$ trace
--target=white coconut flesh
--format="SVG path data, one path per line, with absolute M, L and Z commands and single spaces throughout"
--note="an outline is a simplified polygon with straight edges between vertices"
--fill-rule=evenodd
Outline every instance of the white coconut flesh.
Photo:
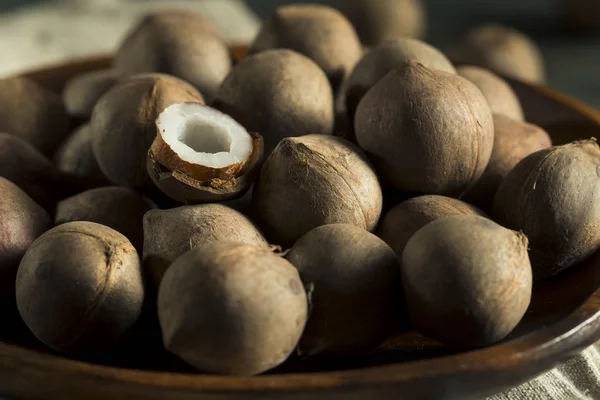
M 165 143 L 178 155 L 180 159 L 186 162 L 212 168 L 222 168 L 243 162 L 249 158 L 253 149 L 253 142 L 252 138 L 243 126 L 227 115 L 215 109 L 196 103 L 182 103 L 169 106 L 160 114 L 157 120 L 158 131 Z

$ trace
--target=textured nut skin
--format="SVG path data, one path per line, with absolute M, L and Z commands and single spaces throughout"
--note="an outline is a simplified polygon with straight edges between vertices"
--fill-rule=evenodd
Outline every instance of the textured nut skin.
M 55 216 L 55 225 L 76 221 L 87 221 L 101 224 L 113 229 L 127 237 L 134 246 L 141 254 L 143 243 L 143 217 L 151 208 L 150 204 L 138 193 L 130 189 L 122 187 L 103 187 L 89 190 L 63 200 L 58 203 Z
M 436 195 L 424 195 L 405 200 L 394 207 L 383 217 L 378 229 L 378 236 L 383 240 L 401 257 L 406 244 L 417 231 L 426 225 L 436 220 L 455 215 L 476 215 L 485 216 L 483 212 L 477 208 L 460 200 L 448 197 Z
M 67 82 L 63 91 L 62 98 L 69 116 L 86 119 L 91 116 L 94 106 L 102 95 L 116 84 L 120 76 L 116 70 L 112 69 L 104 69 L 83 73 L 75 76 Z
M 130 329 L 140 316 L 144 294 L 139 258 L 131 243 L 121 234 L 105 226 L 89 222 L 72 222 L 55 227 L 37 239 L 27 251 L 20 264 L 16 282 L 16 298 L 19 311 L 26 324 L 39 340 L 56 351 L 69 353 L 97 351 L 116 342 L 122 335 Z
M 487 101 L 493 114 L 501 114 L 518 121 L 524 121 L 523 111 L 519 100 L 516 94 L 507 82 L 494 73 L 487 69 L 475 66 L 462 66 L 457 68 L 457 74 L 469 80 L 480 89 Z
M 36 238 L 52 227 L 51 219 L 47 212 L 30 198 L 25 192 L 9 180 L 0 177 L 0 212 L 1 218 L 0 223 L 0 310 L 4 316 L 16 309 L 15 302 L 15 282 L 18 266 L 27 249 Z
M 297 270 L 286 260 L 267 249 L 231 242 L 215 242 L 193 250 L 178 258 L 167 272 L 161 284 L 158 299 L 158 313 L 166 348 L 203 372 L 236 375 L 254 375 L 270 369 L 285 361 L 295 348 L 304 327 L 307 316 L 307 298 Z
M 596 251 L 600 245 L 600 188 L 598 184 L 600 167 L 600 149 L 594 140 L 575 142 L 538 151 L 525 158 L 514 167 L 506 177 L 496 192 L 493 207 L 493 218 L 501 224 L 511 229 L 520 230 L 529 238 L 530 257 L 535 279 L 539 279 L 551 276 L 582 261 Z
M 448 345 L 461 348 L 474 348 L 492 344 L 506 337 L 522 318 L 530 303 L 532 286 L 532 272 L 527 253 L 527 238 L 522 234 L 506 229 L 486 218 L 469 215 L 458 215 L 437 220 L 420 229 L 408 242 L 402 256 L 402 279 L 412 323 L 417 330 Z
M 92 131 L 89 124 L 84 124 L 75 130 L 63 143 L 54 156 L 54 159 L 57 169 L 73 179 L 80 179 L 89 187 L 110 185 L 110 183 L 102 172 L 94 155 L 92 147 Z
M 203 205 L 185 206 L 167 210 L 152 210 L 146 213 L 143 224 L 144 230 L 143 263 L 147 282 L 150 287 L 156 290 L 166 270 L 173 261 L 186 252 L 194 248 L 199 247 L 211 242 L 227 240 L 253 245 L 257 247 L 268 247 L 268 244 L 260 232 L 247 217 L 228 207 L 218 204 L 207 204 Z
M 494 115 L 494 146 L 490 160 L 483 174 L 479 179 L 464 195 L 462 199 L 490 211 L 496 191 L 504 179 L 518 162 L 532 153 L 552 146 L 551 138 L 543 129 L 538 126 L 515 120 L 502 115 Z
M 284 139 L 265 162 L 254 188 L 253 197 L 254 208 L 258 219 L 268 238 L 274 243 L 290 248 L 298 238 L 318 226 L 335 223 L 348 223 L 370 231 L 376 227 L 382 208 L 382 194 L 378 179 L 365 156 L 358 148 L 342 138 L 324 135 L 309 135 L 301 137 Z
M 266 51 L 247 57 L 234 67 L 221 86 L 213 106 L 233 117 L 250 132 L 258 132 L 263 136 L 265 144 L 265 154 L 269 154 L 283 138 L 311 134 L 332 134 L 334 119 L 332 89 L 323 71 L 310 59 L 298 53 L 289 50 L 279 49 Z
M 396 326 L 407 320 L 400 278 L 400 262 L 393 250 L 373 234 L 352 225 L 340 224 L 332 224 L 315 228 L 300 238 L 288 253 L 287 258 L 298 270 L 304 284 L 308 289 L 311 307 L 310 316 L 298 346 L 298 352 L 302 355 L 348 356 L 366 353 L 374 350 L 388 338 Z
M 478 88 L 464 78 L 437 70 L 432 70 L 415 61 L 411 60 L 396 68 L 377 83 L 363 98 L 358 107 L 355 119 L 356 137 L 361 148 L 375 157 L 375 163 L 385 179 L 396 188 L 405 192 L 459 196 L 482 175 L 492 152 L 494 131 L 492 115 L 487 102 Z
M 117 70 L 125 76 L 153 72 L 170 74 L 188 82 L 199 90 L 209 102 L 215 96 L 219 86 L 230 71 L 232 64 L 231 54 L 227 45 L 219 36 L 216 29 L 211 22 L 200 15 L 188 12 L 172 11 L 155 12 L 147 16 L 136 26 L 123 42 L 117 52 L 115 63 Z
M 141 74 L 122 81 L 102 96 L 94 108 L 90 124 L 92 131 L 92 148 L 97 161 L 102 171 L 109 180 L 116 185 L 137 188 L 152 187 L 152 182 L 146 171 L 147 153 L 156 135 L 155 121 L 160 113 L 167 107 L 175 103 L 194 102 L 205 102 L 199 92 L 186 82 L 166 74 Z
M 12 135 L 0 133 L 0 175 L 16 184 L 36 202 L 47 210 L 52 211 L 58 200 L 72 194 L 78 190 L 78 186 L 72 185 L 68 178 L 55 167 L 52 162 L 26 141 Z
M 545 79 L 545 67 L 542 53 L 534 42 L 528 37 L 515 29 L 496 24 L 487 24 L 475 28 L 469 31 L 461 43 L 449 52 L 451 58 L 458 63 L 478 65 L 500 74 L 531 83 L 543 83 Z
M 60 97 L 27 78 L 16 77 L 12 78 L 0 79 L 0 132 L 9 133 L 26 141 L 46 156 L 51 156 L 61 143 L 69 134 L 69 119 Z
M 346 84 L 348 87 L 346 97 L 346 103 L 349 115 L 353 118 L 360 101 L 371 88 L 391 71 L 398 66 L 409 60 L 415 60 L 427 67 L 455 74 L 455 68 L 445 55 L 437 49 L 424 42 L 408 38 L 399 38 L 384 42 L 369 50 L 353 70 Z
M 404 37 L 420 39 L 424 38 L 427 30 L 427 17 L 422 0 L 337 0 L 336 4 L 354 25 L 361 40 L 366 46 L 375 46 L 385 41 Z
M 288 5 L 277 8 L 272 16 L 265 20 L 260 31 L 250 48 L 251 54 L 278 48 L 286 48 L 302 54 L 313 60 L 327 75 L 335 92 L 340 87 L 344 77 L 348 75 L 362 56 L 363 50 L 356 32 L 351 23 L 339 11 L 327 6 L 306 4 L 304 5 Z

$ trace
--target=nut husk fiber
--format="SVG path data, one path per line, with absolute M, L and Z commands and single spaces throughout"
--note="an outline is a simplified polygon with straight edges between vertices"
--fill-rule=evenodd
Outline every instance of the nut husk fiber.
M 27 326 L 41 342 L 59 352 L 78 353 L 100 351 L 118 341 L 134 324 L 140 316 L 144 294 L 139 258 L 135 249 L 123 235 L 105 226 L 89 222 L 70 222 L 51 229 L 35 241 L 27 251 L 20 264 L 16 282 L 16 298 L 19 311 Z
M 575 142 L 538 151 L 525 158 L 514 167 L 506 177 L 496 192 L 493 208 L 493 218 L 501 224 L 511 229 L 520 230 L 529 238 L 530 255 L 534 278 L 539 279 L 549 277 L 586 259 L 600 246 L 600 187 L 598 183 L 600 167 L 600 149 L 594 140 Z
M 121 45 L 117 52 L 115 63 L 117 70 L 125 76 L 153 72 L 169 74 L 178 77 L 196 87 L 209 102 L 215 96 L 219 86 L 231 69 L 232 63 L 231 55 L 227 45 L 219 36 L 216 29 L 209 20 L 198 14 L 179 11 L 162 11 L 148 15 L 130 32 Z
M 103 187 L 89 190 L 65 199 L 58 203 L 55 218 L 55 226 L 74 221 L 86 221 L 93 222 L 107 226 L 126 236 L 141 255 L 143 243 L 143 217 L 152 207 L 140 194 L 128 188 L 112 186 L 114 187 Z
M 524 34 L 512 28 L 493 23 L 476 27 L 468 32 L 461 43 L 449 51 L 450 58 L 459 64 L 470 64 L 487 68 L 499 74 L 531 83 L 543 83 L 545 79 L 545 67 L 542 53 L 534 42 Z
M 375 46 L 387 40 L 407 37 L 421 39 L 425 38 L 427 27 L 427 17 L 422 0 L 337 0 L 336 4 L 354 25 L 361 40 L 366 46 Z
M 228 207 L 218 204 L 206 204 L 202 205 L 184 206 L 167 210 L 151 210 L 145 214 L 143 224 L 144 230 L 143 263 L 147 284 L 156 290 L 165 272 L 171 263 L 185 252 L 208 243 L 226 240 L 238 242 L 260 247 L 268 247 L 268 243 L 260 232 L 247 217 Z
M 487 211 L 491 210 L 496 191 L 504 179 L 518 162 L 527 156 L 539 150 L 551 147 L 552 143 L 549 134 L 538 126 L 515 120 L 503 115 L 494 115 L 494 122 L 495 130 L 493 151 L 489 162 L 482 176 L 464 195 L 463 200 L 476 205 Z
M 400 262 L 393 250 L 380 239 L 365 230 L 352 225 L 340 224 L 332 224 L 315 228 L 300 238 L 288 253 L 287 258 L 298 270 L 304 284 L 308 289 L 311 307 L 310 317 L 298 346 L 298 354 L 303 355 L 352 356 L 370 352 L 378 348 L 393 332 L 398 325 L 408 320 L 404 300 L 400 278 Z
M 204 102 L 201 94 L 189 84 L 177 78 L 163 74 L 141 74 L 122 81 L 102 96 L 94 108 L 90 124 L 92 131 L 92 145 L 94 154 L 101 169 L 107 178 L 116 185 L 137 188 L 153 186 L 146 169 L 147 153 L 156 136 L 155 120 L 166 107 L 175 103 L 194 102 Z
M 487 69 L 475 66 L 462 66 L 457 68 L 457 74 L 472 82 L 480 89 L 487 101 L 493 114 L 499 114 L 504 115 L 518 121 L 524 121 L 523 111 L 519 100 L 515 92 L 507 82 L 494 73 Z
M 54 156 L 54 161 L 58 170 L 74 180 L 80 180 L 86 187 L 97 187 L 110 185 L 110 183 L 101 170 L 93 152 L 92 145 L 92 131 L 89 124 L 84 124 L 77 128 L 62 144 Z
M 51 156 L 60 144 L 69 134 L 69 119 L 60 97 L 27 78 L 19 77 L 0 79 L 0 132 L 11 134 L 28 142 L 46 156 Z
M 378 236 L 383 240 L 401 257 L 407 242 L 419 229 L 432 222 L 439 219 L 455 215 L 473 215 L 486 216 L 483 212 L 477 208 L 460 200 L 448 197 L 436 195 L 423 195 L 403 201 L 386 213 L 381 222 L 378 229 Z
M 311 134 L 332 134 L 334 119 L 332 89 L 323 71 L 310 59 L 298 53 L 283 49 L 265 51 L 248 57 L 234 67 L 221 86 L 213 106 L 233 117 L 250 132 L 258 132 L 263 136 L 265 144 L 265 154 L 269 154 L 283 138 Z
M 62 98 L 67 111 L 70 116 L 75 118 L 86 119 L 90 118 L 94 107 L 100 97 L 116 84 L 120 77 L 118 72 L 113 69 L 102 69 L 83 73 L 76 75 L 67 82 L 63 91 Z
M 52 212 L 58 200 L 76 193 L 81 187 L 78 182 L 74 182 L 66 175 L 57 170 L 54 164 L 29 143 L 13 135 L 0 133 L 0 175 L 16 184 L 36 202 L 47 210 Z
M 521 320 L 530 303 L 532 287 L 532 272 L 527 253 L 527 238 L 523 234 L 506 229 L 486 218 L 470 215 L 458 215 L 437 220 L 420 229 L 408 242 L 402 255 L 402 279 L 412 323 L 416 330 L 450 346 L 466 349 L 490 345 L 504 339 Z
M 15 293 L 15 281 L 19 264 L 27 249 L 35 239 L 52 227 L 51 219 L 47 212 L 30 198 L 25 192 L 9 180 L 0 177 L 0 191 L 2 195 L 0 199 L 0 238 L 0 312 L 3 318 L 11 314 L 16 314 Z
M 256 216 L 268 238 L 274 243 L 286 247 L 291 247 L 297 239 L 309 231 L 321 225 L 340 223 L 351 224 L 371 232 L 376 227 L 382 208 L 382 192 L 376 175 L 364 154 L 354 145 L 342 138 L 324 135 L 308 135 L 303 137 L 283 139 L 263 165 L 253 193 L 253 200 Z
M 302 332 L 307 318 L 307 298 L 297 270 L 286 260 L 268 249 L 232 242 L 215 242 L 193 250 L 178 258 L 168 270 L 161 284 L 158 299 L 158 314 L 166 349 L 177 355 L 203 372 L 216 374 L 251 375 L 262 373 L 282 363 L 294 350 Z
M 453 74 L 427 68 L 418 62 L 410 60 L 393 70 L 368 91 L 360 103 L 355 118 L 356 135 L 359 145 L 367 152 L 374 156 L 374 161 L 383 178 L 399 190 L 412 193 L 458 196 L 482 175 L 492 152 L 494 131 L 492 115 L 487 102 L 478 88 L 466 79 Z
M 354 117 L 358 104 L 363 97 L 371 88 L 391 71 L 409 60 L 414 60 L 429 68 L 443 71 L 454 74 L 456 71 L 453 65 L 442 52 L 428 44 L 415 39 L 405 38 L 399 38 L 384 42 L 369 50 L 353 70 L 349 78 L 346 100 L 347 107 L 350 117 Z
M 249 49 L 251 54 L 257 53 L 267 50 L 281 48 L 289 49 L 302 54 L 313 60 L 327 74 L 335 93 L 338 89 L 346 75 L 347 76 L 362 56 L 363 52 L 360 41 L 354 28 L 344 15 L 337 10 L 324 5 L 308 4 L 293 4 L 279 7 L 274 11 L 273 15 L 265 20 L 256 38 Z

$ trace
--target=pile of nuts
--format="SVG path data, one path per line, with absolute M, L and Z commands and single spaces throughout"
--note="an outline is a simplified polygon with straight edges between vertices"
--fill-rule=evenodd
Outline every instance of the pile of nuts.
M 265 21 L 246 58 L 236 63 L 209 20 L 189 13 L 163 12 L 147 16 L 122 43 L 112 69 L 82 74 L 69 81 L 62 99 L 25 77 L 0 80 L 0 211 L 0 280 L 3 316 L 19 315 L 35 337 L 53 350 L 77 357 L 116 346 L 144 314 L 161 336 L 166 349 L 204 373 L 254 375 L 273 369 L 295 353 L 303 357 L 355 357 L 373 352 L 393 334 L 410 328 L 459 350 L 491 345 L 505 338 L 521 320 L 530 303 L 533 280 L 550 277 L 588 258 L 600 245 L 599 147 L 593 139 L 554 147 L 546 131 L 526 122 L 518 97 L 498 73 L 538 83 L 544 77 L 539 50 L 519 32 L 495 25 L 476 28 L 450 54 L 463 65 L 455 66 L 442 52 L 419 40 L 426 26 L 419 1 L 356 1 L 341 11 L 326 6 L 296 5 L 280 7 Z M 357 31 L 350 21 L 365 14 Z M 86 121 L 71 132 L 69 121 Z M 392 18 L 404 18 L 400 30 Z

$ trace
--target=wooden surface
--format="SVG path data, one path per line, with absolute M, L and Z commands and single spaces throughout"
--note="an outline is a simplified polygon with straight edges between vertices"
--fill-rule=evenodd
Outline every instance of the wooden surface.
M 0 394 L 14 398 L 43 399 L 63 398 L 116 399 L 328 399 L 341 397 L 351 399 L 378 398 L 413 399 L 469 399 L 495 393 L 530 379 L 566 360 L 600 338 L 600 255 L 596 255 L 583 265 L 553 279 L 536 285 L 531 305 L 523 321 L 505 342 L 492 347 L 455 355 L 441 344 L 412 332 L 399 334 L 392 338 L 374 355 L 360 359 L 344 360 L 300 360 L 293 358 L 274 372 L 258 377 L 222 377 L 197 374 L 161 349 L 159 337 L 156 333 L 139 336 L 134 335 L 113 353 L 95 359 L 96 364 L 70 360 L 49 353 L 33 341 L 26 341 L 28 348 L 11 345 L 15 340 L 0 343 Z M 579 102 L 548 88 L 535 87 L 510 81 L 522 100 L 527 119 L 546 128 L 556 143 L 600 135 L 600 114 Z M 67 78 L 76 73 L 109 66 L 111 60 L 106 57 L 25 74 L 59 92 Z M 243 57 L 244 48 L 233 51 L 237 59 Z

